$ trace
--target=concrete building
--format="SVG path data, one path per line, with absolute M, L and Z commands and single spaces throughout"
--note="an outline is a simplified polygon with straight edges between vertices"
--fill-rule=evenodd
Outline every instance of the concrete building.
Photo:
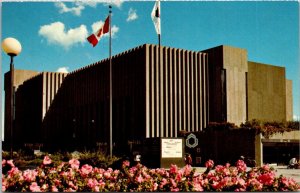
M 228 122 L 239 124 L 247 120 L 247 87 L 246 89 L 247 79 L 248 66 L 247 59 L 247 51 L 243 49 L 226 46 L 220 46 L 202 51 L 208 54 L 209 68 L 209 75 L 210 110 L 210 121 L 219 122 L 227 121 Z
M 292 120 L 293 111 L 292 106 L 292 81 L 285 78 L 285 68 L 271 65 L 248 61 L 247 54 L 247 50 L 228 46 L 220 46 L 202 51 L 208 54 L 209 75 L 209 92 L 210 98 L 209 109 L 214 109 L 209 111 L 209 121 L 219 122 L 226 121 L 239 125 L 247 120 L 257 119 L 263 121 L 281 121 Z
M 10 144 L 11 136 L 12 133 L 11 132 L 10 117 L 11 113 L 10 100 L 12 96 L 11 95 L 11 89 L 10 82 L 11 84 L 10 77 L 10 73 L 6 73 L 4 79 L 5 100 L 5 107 L 4 114 L 5 112 L 4 123 L 4 140 L 6 145 Z M 14 83 L 13 87 L 15 91 L 17 91 L 19 86 L 25 81 L 38 74 L 39 73 L 35 71 L 23 70 L 14 70 Z M 13 138 L 15 138 L 15 134 L 16 134 L 18 130 L 14 133 Z
M 248 113 L 249 119 L 257 119 L 265 121 L 279 121 L 292 120 L 292 112 L 291 85 L 291 81 L 286 80 L 285 75 L 285 67 L 280 67 L 274 66 L 253 62 L 248 62 L 248 101 Z M 286 85 L 289 86 L 288 90 Z
M 14 80 L 15 84 L 16 91 L 15 96 L 15 119 L 13 127 L 13 139 L 14 145 L 20 147 L 27 143 L 44 143 L 43 137 L 43 124 L 46 113 L 48 111 L 51 104 L 66 74 L 62 73 L 43 72 L 41 73 L 33 71 L 19 70 L 15 70 L 14 74 L 15 76 Z M 5 143 L 7 141 L 6 139 L 10 139 L 10 127 L 9 116 L 5 116 Z M 5 97 L 6 99 L 10 97 L 10 89 L 8 81 L 10 80 L 10 75 L 8 72 L 5 76 Z M 10 116 L 10 104 L 8 100 L 6 100 L 5 105 L 5 114 Z
M 220 46 L 202 51 L 192 51 L 162 46 L 160 52 L 158 46 L 146 44 L 116 55 L 112 57 L 113 69 L 113 136 L 114 150 L 129 151 L 131 144 L 140 144 L 144 138 L 171 137 L 177 137 L 180 130 L 191 132 L 201 131 L 207 126 L 208 122 L 220 122 L 225 121 L 237 124 L 256 118 L 271 121 L 289 120 L 292 116 L 292 83 L 285 78 L 285 68 L 251 62 L 248 62 L 247 50 L 228 46 Z M 109 137 L 109 60 L 106 59 L 67 74 L 45 72 L 41 73 L 26 71 L 17 71 L 16 75 L 23 74 L 24 78 L 18 82 L 18 88 L 16 92 L 16 130 L 15 134 L 21 147 L 25 143 L 43 143 L 46 148 L 52 149 L 93 148 L 97 146 L 107 146 Z M 5 77 L 5 92 L 9 94 L 9 72 Z M 10 108 L 6 103 L 5 121 L 8 117 Z M 9 122 L 5 122 L 5 133 L 9 133 Z M 10 136 L 5 134 L 5 143 Z M 6 94 L 6 101 L 11 97 Z
M 145 138 L 164 137 L 177 137 L 179 130 L 200 131 L 208 124 L 208 107 L 207 54 L 203 53 L 166 47 L 161 47 L 160 56 L 157 45 L 144 45 L 114 56 L 112 60 L 113 66 L 113 142 L 116 147 L 122 147 L 130 142 L 138 143 Z M 55 149 L 72 146 L 92 148 L 98 145 L 108 144 L 109 134 L 109 78 L 108 74 L 109 60 L 106 59 L 70 73 L 65 78 L 65 74 L 51 73 L 42 73 L 24 82 L 16 92 L 17 100 L 25 102 L 27 106 L 21 109 L 36 109 L 37 114 L 27 114 L 20 110 L 16 110 L 16 122 L 20 122 L 18 130 L 29 131 L 31 128 L 31 137 L 18 138 L 19 143 L 33 143 L 32 139 L 38 139 L 35 141 L 49 147 L 53 145 Z M 27 100 L 22 96 L 33 95 L 40 99 Z M 29 123 L 29 119 L 34 128 Z

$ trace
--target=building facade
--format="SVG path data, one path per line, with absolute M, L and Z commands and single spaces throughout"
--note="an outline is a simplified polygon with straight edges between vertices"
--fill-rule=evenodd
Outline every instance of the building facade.
M 33 71 L 19 70 L 15 70 L 14 74 L 15 76 L 15 84 L 14 86 L 16 91 L 15 94 L 15 114 L 13 126 L 13 133 L 12 133 L 14 145 L 20 147 L 25 144 L 40 143 L 44 143 L 43 137 L 43 124 L 46 113 L 51 105 L 58 90 L 64 79 L 64 78 L 68 74 L 62 73 L 44 72 L 40 73 Z M 10 127 L 9 116 L 5 116 L 5 128 L 8 130 L 5 130 L 5 142 L 9 141 L 11 133 Z M 10 104 L 6 99 L 5 108 L 5 115 L 10 114 Z M 10 90 L 9 84 L 5 84 L 5 96 L 9 98 Z M 6 83 L 11 78 L 9 73 L 5 75 L 5 79 Z
M 248 61 L 247 54 L 247 50 L 243 49 L 224 45 L 202 51 L 203 52 L 208 54 L 209 75 L 209 101 L 209 122 L 230 122 L 239 125 L 247 120 L 257 119 L 263 121 L 289 121 L 293 119 L 292 81 L 286 79 L 285 72 L 285 68 L 271 65 Z
M 285 71 L 284 67 L 278 67 L 251 62 L 247 58 L 247 50 L 226 46 L 220 46 L 202 51 L 195 51 L 145 44 L 112 57 L 112 68 L 113 140 L 114 150 L 121 152 L 129 151 L 131 143 L 139 144 L 144 138 L 171 137 L 178 137 L 179 131 L 195 132 L 203 130 L 209 122 L 220 122 L 225 121 L 237 124 L 256 118 L 272 121 L 290 120 L 292 113 L 292 82 L 285 79 Z M 106 59 L 66 74 L 62 73 L 17 71 L 25 76 L 18 84 L 16 91 L 15 129 L 14 136 L 19 142 L 18 146 L 28 143 L 43 143 L 46 149 L 64 149 L 106 147 L 109 142 L 109 60 Z M 9 72 L 5 77 L 6 102 L 9 98 Z M 5 120 L 8 119 L 10 107 L 5 105 Z M 5 133 L 9 133 L 10 129 L 6 120 L 5 127 Z M 261 77 L 262 73 L 267 75 L 267 80 Z M 278 92 L 274 100 L 269 97 Z M 5 135 L 5 142 L 9 141 L 9 135 Z M 266 94 L 265 89 L 271 90 Z M 259 84 L 260 80 L 264 84 Z M 265 100 L 269 101 L 265 105 Z

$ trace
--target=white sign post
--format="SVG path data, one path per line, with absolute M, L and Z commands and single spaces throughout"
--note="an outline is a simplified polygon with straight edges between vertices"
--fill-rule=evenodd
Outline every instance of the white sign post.
M 164 158 L 182 158 L 183 155 L 182 150 L 183 145 L 182 143 L 182 139 L 161 139 L 161 157 Z

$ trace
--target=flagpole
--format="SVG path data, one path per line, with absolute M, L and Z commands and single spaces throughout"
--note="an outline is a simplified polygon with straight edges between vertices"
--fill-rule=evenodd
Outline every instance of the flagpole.
M 161 45 L 161 38 L 160 34 L 158 34 L 158 37 L 159 49 Z
M 112 158 L 112 153 L 113 147 L 112 138 L 112 66 L 111 47 L 112 43 L 111 42 L 111 24 L 112 26 L 111 19 L 112 7 L 113 6 L 109 5 L 109 33 L 110 31 L 109 40 L 109 60 L 110 64 L 109 68 L 110 72 L 109 71 L 109 76 L 110 82 L 109 80 L 110 86 L 109 84 L 110 89 L 109 98 L 109 108 L 110 114 L 109 112 L 110 122 L 110 158 Z
M 159 31 L 158 36 L 159 48 L 160 50 L 161 42 L 161 15 L 160 4 L 160 0 L 158 0 L 158 11 L 159 25 Z

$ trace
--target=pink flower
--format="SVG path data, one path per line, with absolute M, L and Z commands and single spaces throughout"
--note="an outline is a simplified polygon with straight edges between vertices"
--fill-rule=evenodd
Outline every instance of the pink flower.
M 174 179 L 171 178 L 170 181 L 172 185 L 172 187 L 175 187 L 173 188 L 177 187 L 177 184 Z
M 53 180 L 56 186 L 57 186 L 61 185 L 61 181 L 57 179 L 55 179 Z
M 12 167 L 10 171 L 8 171 L 8 177 L 11 178 L 12 178 L 17 175 L 20 175 L 21 172 L 19 171 L 17 167 L 13 167 L 13 169 Z
M 180 170 L 177 172 L 176 179 L 178 182 L 182 180 L 183 175 L 183 171 L 181 170 Z
M 179 188 L 178 187 L 174 188 L 172 187 L 170 188 L 171 192 L 179 192 Z
M 6 162 L 6 160 L 4 158 L 2 161 L 2 168 L 5 166 Z
M 197 177 L 193 179 L 193 185 L 192 183 L 193 187 L 193 191 L 199 192 L 204 190 L 202 186 L 203 183 L 204 185 L 204 182 L 201 177 Z
M 75 185 L 74 185 L 73 181 L 69 181 L 68 183 L 69 187 L 75 190 L 77 190 L 79 188 Z
M 186 165 L 184 168 L 184 176 L 186 176 L 190 175 L 190 174 L 192 170 L 192 166 L 190 165 Z
M 247 186 L 253 187 L 252 188 L 256 191 L 261 191 L 263 186 L 258 180 L 254 178 L 255 179 L 251 179 L 247 182 Z
M 215 172 L 225 176 L 229 176 L 230 174 L 229 168 L 226 167 L 221 165 L 217 165 L 216 167 L 215 165 Z
M 87 185 L 91 188 L 93 188 L 98 185 L 98 183 L 96 179 L 90 179 L 92 178 L 88 179 L 88 181 Z
M 113 171 L 114 175 L 118 175 L 120 172 L 120 170 L 115 170 Z
M 282 184 L 283 184 L 287 187 L 289 187 L 289 181 L 286 177 L 282 177 L 281 180 Z
M 224 168 L 224 166 L 220 165 L 216 165 L 215 168 L 215 172 L 218 173 L 222 173 L 222 172 Z
M 105 181 L 104 183 L 101 179 L 99 182 L 99 188 L 102 190 L 105 186 Z
M 67 188 L 69 189 L 64 190 L 64 192 L 76 192 L 76 190 L 71 188 Z
M 92 172 L 93 169 L 92 166 L 91 166 L 87 164 L 83 165 L 81 168 L 81 172 L 83 175 L 87 175 Z
M 266 171 L 269 171 L 270 169 L 270 168 L 269 164 L 265 164 L 267 165 L 263 165 L 261 168 Z
M 32 184 L 30 186 L 30 190 L 33 192 L 41 192 L 40 186 L 38 186 L 36 182 L 32 182 Z
M 252 171 L 249 173 L 249 178 L 256 178 L 258 175 L 256 172 Z
M 265 185 L 272 185 L 274 181 L 275 175 L 275 173 L 271 172 L 267 173 L 266 173 L 259 176 L 258 177 L 259 182 L 260 182 Z
M 25 181 L 30 182 L 35 181 L 37 175 L 37 171 L 33 170 L 27 170 L 23 172 L 23 176 Z
M 124 160 L 126 161 L 123 161 L 122 167 L 125 168 L 125 167 L 129 167 L 130 166 L 130 162 L 128 160 Z
M 238 178 L 237 181 L 237 183 L 241 185 L 242 186 L 246 185 L 245 184 L 245 180 L 241 178 Z
M 144 180 L 142 176 L 140 175 L 138 176 L 137 176 L 135 180 L 139 183 L 142 183 Z
M 95 192 L 99 192 L 100 191 L 99 186 L 95 186 L 94 189 Z
M 57 187 L 53 185 L 51 188 L 51 192 L 58 192 L 58 191 Z
M 170 174 L 176 174 L 178 172 L 178 168 L 177 165 L 173 164 L 171 164 L 170 171 L 169 170 Z
M 112 168 L 108 168 L 107 171 L 107 172 L 112 173 L 113 171 L 113 169 Z
M 115 183 L 109 183 L 108 187 L 109 186 L 111 188 L 113 188 L 115 185 Z
M 95 175 L 96 174 L 100 174 L 101 177 L 102 175 L 105 171 L 104 169 L 95 167 L 94 170 Z
M 129 170 L 129 172 L 134 173 L 136 173 L 134 172 L 138 170 L 139 169 L 135 166 L 131 167 Z
M 216 190 L 220 189 L 221 185 L 221 183 L 214 181 L 212 185 L 212 187 Z
M 236 168 L 237 167 L 239 172 L 245 172 L 247 168 L 247 167 L 244 161 L 242 160 L 238 160 L 236 164 Z
M 244 188 L 238 188 L 233 191 L 237 192 L 245 192 L 247 190 Z
M 46 192 L 49 186 L 48 184 L 43 184 L 41 188 L 41 191 L 45 192 L 45 190 Z
M 213 168 L 214 164 L 213 160 L 208 160 L 205 164 L 206 168 Z
M 103 174 L 106 179 L 109 179 L 111 177 L 111 173 L 107 171 L 105 172 L 103 173 L 105 174 Z
M 146 180 L 150 180 L 151 178 L 152 177 L 148 174 L 147 174 L 144 176 Z
M 164 178 L 161 180 L 160 187 L 162 190 L 163 186 L 165 186 L 167 184 L 167 180 L 168 179 Z
M 226 163 L 225 167 L 228 168 L 230 167 L 230 163 Z
M 76 159 L 73 159 L 69 160 L 69 162 L 70 166 L 71 164 L 71 168 L 76 169 L 76 170 L 79 169 L 80 162 Z
M 52 161 L 49 156 L 45 156 L 43 162 L 44 166 L 45 165 L 51 164 Z
M 6 191 L 6 190 L 8 186 L 7 181 L 4 177 L 2 173 L 2 192 Z
M 229 170 L 232 176 L 237 176 L 238 174 L 238 169 L 235 167 L 230 167 Z
M 16 167 L 15 166 L 13 162 L 13 160 L 8 160 L 6 163 L 12 167 Z
M 152 191 L 156 191 L 158 186 L 158 184 L 156 182 L 153 184 Z

